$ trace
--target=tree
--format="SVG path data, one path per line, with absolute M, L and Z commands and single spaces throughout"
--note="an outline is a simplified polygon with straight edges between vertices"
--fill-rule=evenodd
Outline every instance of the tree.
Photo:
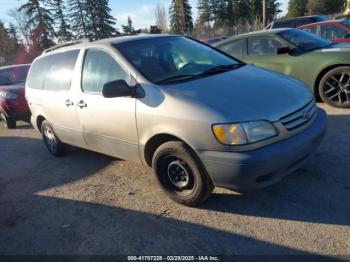
M 157 27 L 159 26 L 155 25 L 154 26 L 150 26 L 149 33 L 152 34 L 158 34 L 162 33 L 162 30 Z
M 122 28 L 125 34 L 133 34 L 135 32 L 135 28 L 134 30 L 132 20 L 130 17 L 131 16 L 128 16 L 127 21 L 127 25 L 122 25 Z
M 19 36 L 18 38 L 23 40 L 25 45 L 29 46 L 30 42 L 31 33 L 33 29 L 31 25 L 30 23 L 29 25 L 29 18 L 27 14 L 23 11 L 19 11 L 16 9 L 12 9 L 8 11 L 8 15 L 13 18 L 14 22 L 15 22 L 14 26 L 19 34 Z
M 321 0 L 309 0 L 307 6 L 307 10 L 308 10 L 310 14 L 321 14 L 325 12 L 325 1 Z
M 84 0 L 68 0 L 68 18 L 70 19 L 71 27 L 72 31 L 75 33 L 75 37 L 78 38 L 88 38 L 89 34 L 87 26 L 88 22 L 86 13 L 87 13 L 86 1 Z
M 70 28 L 66 21 L 66 16 L 65 14 L 66 8 L 63 0 L 51 0 L 50 2 L 51 8 L 51 10 L 50 10 L 53 14 L 53 18 L 56 22 L 58 25 L 58 29 L 56 33 L 56 36 L 60 42 L 65 42 L 71 40 L 72 36 L 70 32 Z
M 188 1 L 189 0 L 172 0 L 169 11 L 171 32 L 176 33 L 180 33 L 184 34 L 189 33 L 193 30 L 193 28 L 192 9 Z
M 167 17 L 165 9 L 163 5 L 159 3 L 156 8 L 155 11 L 156 24 L 159 29 L 160 29 L 162 33 L 166 33 L 168 31 L 167 24 Z
M 27 63 L 27 57 L 26 55 L 22 55 L 22 51 L 24 51 L 23 54 L 25 54 L 26 53 L 24 47 L 20 42 L 17 35 L 17 31 L 14 25 L 12 24 L 9 25 L 9 28 L 6 28 L 4 24 L 0 21 L 0 52 L 1 56 L 5 59 L 5 64 L 10 64 Z
M 29 16 L 28 24 L 33 26 L 34 29 L 37 34 L 40 33 L 40 35 L 37 35 L 35 44 L 36 48 L 43 49 L 47 49 L 53 45 L 53 40 L 52 40 L 55 35 L 55 31 L 53 26 L 54 24 L 54 20 L 50 11 L 42 6 L 41 5 L 42 0 L 28 0 L 28 2 L 23 5 L 19 8 L 19 11 L 23 11 Z
M 96 0 L 96 17 L 97 17 L 96 21 L 96 25 L 98 33 L 98 38 L 101 39 L 111 37 L 115 35 L 116 34 L 116 30 L 114 26 L 115 26 L 116 22 L 115 18 L 110 14 L 111 10 L 109 6 L 109 0 Z
M 307 8 L 308 0 L 290 0 L 289 4 L 288 9 L 287 17 L 291 18 L 295 17 L 304 16 L 307 12 Z
M 197 10 L 198 8 L 198 15 L 197 22 L 202 23 L 207 23 L 209 24 L 212 20 L 212 12 L 210 2 L 210 0 L 199 0 L 198 3 Z

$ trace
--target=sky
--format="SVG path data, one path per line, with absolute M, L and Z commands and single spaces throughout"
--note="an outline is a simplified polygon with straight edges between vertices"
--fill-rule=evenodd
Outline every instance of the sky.
M 164 4 L 165 8 L 167 9 L 171 1 L 172 0 L 110 0 L 110 6 L 112 10 L 112 15 L 117 18 L 117 26 L 120 30 L 122 24 L 126 24 L 127 17 L 130 16 L 136 29 L 148 27 L 155 23 L 154 9 L 158 3 Z M 0 0 L 0 19 L 7 23 L 11 21 L 11 17 L 7 15 L 8 10 L 15 8 L 21 5 L 26 0 Z M 197 0 L 189 0 L 192 7 L 194 18 L 196 18 L 197 14 Z M 279 0 L 282 4 L 282 9 L 284 13 L 288 6 L 288 0 Z

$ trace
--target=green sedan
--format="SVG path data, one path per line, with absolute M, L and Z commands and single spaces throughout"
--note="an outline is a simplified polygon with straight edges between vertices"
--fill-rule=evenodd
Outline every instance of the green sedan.
M 342 108 L 350 108 L 350 44 L 333 44 L 315 35 L 296 29 L 275 29 L 246 34 L 233 37 L 215 44 L 215 47 L 247 63 L 286 74 L 299 79 L 306 83 L 314 92 L 316 98 L 320 98 L 326 103 L 332 106 Z

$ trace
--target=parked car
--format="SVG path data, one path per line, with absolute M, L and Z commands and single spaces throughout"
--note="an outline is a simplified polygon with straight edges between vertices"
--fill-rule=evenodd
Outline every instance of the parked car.
M 30 116 L 30 111 L 25 98 L 25 83 L 27 75 L 30 65 L 16 65 L 14 66 L 0 67 L 0 120 L 5 127 L 10 129 L 16 127 L 16 121 L 21 120 L 29 120 Z
M 325 21 L 329 20 L 325 17 L 316 15 L 317 16 L 307 16 L 289 19 L 285 19 L 274 21 L 268 25 L 265 29 L 266 30 L 270 29 L 283 28 L 296 28 L 304 25 L 319 22 Z
M 310 33 L 313 33 L 319 36 L 324 39 L 328 40 L 334 43 L 340 43 L 344 42 L 346 43 L 350 43 L 350 21 L 348 20 L 335 20 L 331 21 L 328 21 L 310 24 L 300 27 L 298 28 L 300 29 Z
M 346 45 L 334 44 L 313 34 L 296 29 L 275 29 L 273 30 L 262 31 L 233 37 L 217 44 L 217 48 L 248 63 L 252 63 L 258 66 L 283 73 L 299 79 L 306 83 L 311 89 L 317 98 L 321 98 L 326 103 L 335 107 L 346 108 L 350 108 L 350 46 Z
M 207 44 L 212 45 L 227 38 L 226 36 L 215 36 L 217 37 L 213 37 L 202 40 L 202 42 L 203 42 Z
M 198 41 L 182 36 L 144 36 L 122 37 L 49 50 L 34 61 L 30 70 L 26 87 L 28 100 L 32 113 L 32 125 L 42 133 L 43 139 L 50 153 L 55 156 L 63 155 L 66 143 L 123 159 L 139 162 L 152 167 L 163 190 L 174 200 L 185 205 L 197 205 L 207 199 L 215 186 L 229 188 L 241 191 L 263 187 L 273 184 L 300 167 L 320 143 L 326 128 L 326 113 L 317 107 L 309 89 L 300 81 L 243 63 Z

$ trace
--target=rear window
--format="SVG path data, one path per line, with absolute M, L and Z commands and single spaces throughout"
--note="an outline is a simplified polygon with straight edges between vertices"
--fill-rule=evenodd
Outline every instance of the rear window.
M 47 65 L 49 58 L 50 57 L 44 57 L 36 60 L 31 66 L 27 81 L 27 86 L 32 89 L 42 89 L 43 87 L 43 78 L 44 78 Z
M 30 73 L 28 77 L 28 87 L 34 89 L 42 89 L 54 91 L 59 91 L 66 90 L 70 89 L 70 87 L 76 62 L 79 54 L 79 50 L 74 50 L 51 55 L 40 58 L 34 62 L 30 69 Z
M 0 70 L 0 85 L 13 85 L 21 83 L 24 83 L 26 80 L 29 68 L 29 66 L 22 66 L 20 67 L 13 67 L 5 69 Z

